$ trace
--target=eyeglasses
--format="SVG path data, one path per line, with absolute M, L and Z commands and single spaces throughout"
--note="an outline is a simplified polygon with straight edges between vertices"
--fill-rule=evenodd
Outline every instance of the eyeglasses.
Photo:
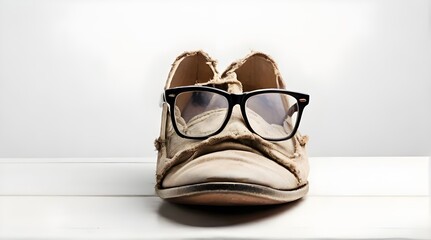
M 225 91 L 214 88 L 202 86 L 185 86 L 166 89 L 160 102 L 169 104 L 169 110 L 174 129 L 179 136 L 190 139 L 205 139 L 209 137 L 220 133 L 228 123 L 233 111 L 234 106 L 238 104 L 240 108 L 245 124 L 250 131 L 258 135 L 264 139 L 272 141 L 279 141 L 286 140 L 292 137 L 298 129 L 304 107 L 309 103 L 309 95 L 300 93 L 292 92 L 282 89 L 262 89 L 240 94 L 231 94 Z

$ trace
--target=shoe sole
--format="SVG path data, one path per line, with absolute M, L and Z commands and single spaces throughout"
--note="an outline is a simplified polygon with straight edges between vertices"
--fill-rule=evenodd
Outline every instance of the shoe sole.
M 215 182 L 210 183 L 203 183 L 183 186 L 163 189 L 156 188 L 157 195 L 162 198 L 171 202 L 194 205 L 219 205 L 223 206 L 240 205 L 269 205 L 286 203 L 297 200 L 306 195 L 309 189 L 308 183 L 296 189 L 288 190 L 280 190 L 260 185 L 243 183 L 229 182 Z

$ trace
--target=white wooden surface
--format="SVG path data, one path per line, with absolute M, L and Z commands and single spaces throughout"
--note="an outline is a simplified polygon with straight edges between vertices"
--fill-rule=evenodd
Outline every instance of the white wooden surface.
M 305 238 L 309 239 L 332 238 L 392 238 L 431 239 L 430 159 L 425 157 L 386 158 L 311 158 L 310 194 L 302 200 L 286 205 L 267 207 L 227 208 L 185 207 L 164 202 L 153 194 L 155 164 L 153 159 L 0 159 L 0 239 L 199 239 L 203 238 L 216 239 L 222 238 L 227 239 L 276 239 Z

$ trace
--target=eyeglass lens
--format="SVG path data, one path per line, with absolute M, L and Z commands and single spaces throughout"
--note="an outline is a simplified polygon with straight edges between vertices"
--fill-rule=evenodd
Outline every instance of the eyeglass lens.
M 190 91 L 178 94 L 175 101 L 175 108 L 174 113 L 177 126 L 178 129 L 183 135 L 193 137 L 203 137 L 214 133 L 219 130 L 226 119 L 229 105 L 228 101 L 225 96 L 216 93 L 205 91 Z
M 259 135 L 268 139 L 276 139 L 289 137 L 293 131 L 297 122 L 298 110 L 298 104 L 296 99 L 289 95 L 282 93 L 263 93 L 261 94 L 255 95 L 247 99 L 245 106 L 247 118 L 252 129 Z

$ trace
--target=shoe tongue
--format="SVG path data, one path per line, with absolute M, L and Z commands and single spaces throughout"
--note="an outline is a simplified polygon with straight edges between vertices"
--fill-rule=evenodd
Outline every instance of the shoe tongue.
M 222 78 L 216 77 L 207 82 L 203 83 L 197 83 L 194 85 L 201 86 L 209 86 L 224 90 L 230 93 L 239 94 L 243 93 L 243 89 L 242 84 L 238 79 L 237 81 L 237 77 L 236 73 L 233 72 Z
M 228 75 L 223 79 L 227 79 L 226 80 L 228 84 L 228 92 L 230 93 L 239 94 L 243 93 L 242 83 L 238 80 L 237 81 L 237 77 L 236 73 L 233 73 Z

